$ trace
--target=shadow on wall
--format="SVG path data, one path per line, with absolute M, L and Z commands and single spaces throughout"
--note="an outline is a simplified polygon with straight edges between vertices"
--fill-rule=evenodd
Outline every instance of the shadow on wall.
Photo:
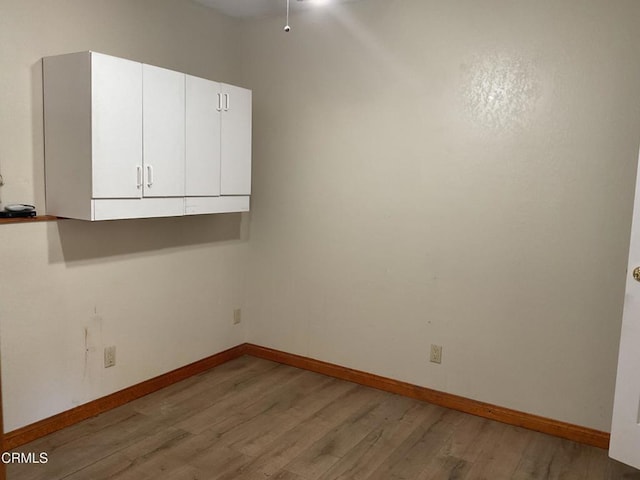
M 151 254 L 160 250 L 202 245 L 245 241 L 248 236 L 248 216 L 240 213 L 107 221 L 94 222 L 75 220 L 61 220 L 47 223 L 48 253 L 49 263 L 94 263 L 118 256 Z M 43 120 L 43 85 L 42 59 L 31 66 L 32 90 L 34 201 L 39 211 L 45 212 L 45 180 Z
M 93 222 L 76 220 L 62 220 L 48 223 L 49 263 L 64 263 L 106 261 L 111 257 L 151 253 L 161 250 L 216 243 L 240 242 L 246 239 L 246 223 L 241 213 L 210 215 Z

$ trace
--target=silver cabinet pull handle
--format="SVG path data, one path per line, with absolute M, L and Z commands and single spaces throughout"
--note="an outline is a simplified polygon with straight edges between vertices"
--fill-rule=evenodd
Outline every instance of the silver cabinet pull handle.
M 222 111 L 222 95 L 223 94 L 219 93 L 217 95 L 218 106 L 217 104 L 217 111 Z
M 147 165 L 147 187 L 152 187 L 153 183 L 153 168 L 151 165 Z
M 230 95 L 227 93 L 224 94 L 225 98 L 225 111 L 228 111 L 230 108 Z
M 141 189 L 142 187 L 143 182 L 142 175 L 142 166 L 138 165 L 136 168 L 137 172 L 137 189 Z

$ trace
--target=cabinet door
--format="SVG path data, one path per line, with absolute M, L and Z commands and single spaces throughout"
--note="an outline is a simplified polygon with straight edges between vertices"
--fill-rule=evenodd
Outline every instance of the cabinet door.
M 220 121 L 222 101 L 219 83 L 188 75 L 186 75 L 186 84 L 186 196 L 220 196 Z
M 249 195 L 251 190 L 251 111 L 252 95 L 250 90 L 226 84 L 221 84 L 223 110 L 222 115 L 221 138 L 221 195 Z
M 143 64 L 143 137 L 144 177 L 143 196 L 148 197 L 184 196 L 185 174 L 185 74 Z
M 136 198 L 142 195 L 141 175 L 142 160 L 142 64 L 131 61 L 91 52 L 91 89 L 92 93 L 91 114 L 92 142 L 92 198 Z

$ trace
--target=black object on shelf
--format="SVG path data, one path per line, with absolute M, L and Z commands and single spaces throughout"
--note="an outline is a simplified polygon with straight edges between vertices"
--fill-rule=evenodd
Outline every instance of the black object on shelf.
M 0 211 L 0 218 L 19 218 L 34 217 L 36 216 L 36 212 L 35 210 L 33 211 L 9 212 L 10 211 Z
M 15 218 L 36 217 L 36 212 L 35 207 L 31 205 L 17 204 L 9 205 L 2 211 L 0 211 L 0 218 Z

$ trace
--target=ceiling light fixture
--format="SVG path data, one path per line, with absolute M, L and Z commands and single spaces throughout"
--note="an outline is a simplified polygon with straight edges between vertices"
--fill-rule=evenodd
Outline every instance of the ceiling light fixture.
M 286 23 L 284 27 L 284 31 L 286 32 L 290 32 L 291 28 L 289 24 L 290 4 L 290 0 L 287 0 L 286 9 Z M 302 3 L 303 2 L 316 5 L 322 5 L 330 3 L 331 0 L 297 0 L 297 1 Z

